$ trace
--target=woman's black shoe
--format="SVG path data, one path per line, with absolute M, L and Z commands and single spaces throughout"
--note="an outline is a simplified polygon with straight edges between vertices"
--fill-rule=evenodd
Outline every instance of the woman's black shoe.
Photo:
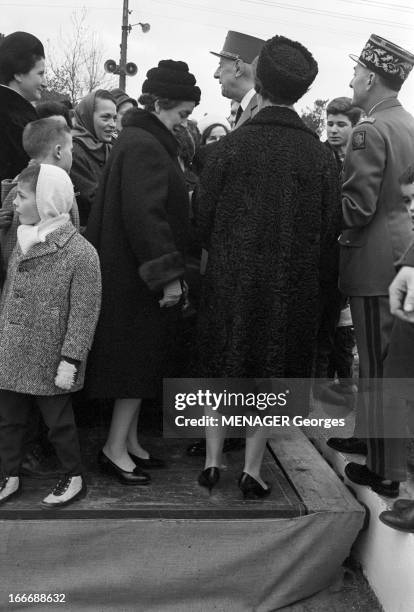
M 132 472 L 124 470 L 113 462 L 100 450 L 98 457 L 98 462 L 101 470 L 110 475 L 116 476 L 121 483 L 127 485 L 146 485 L 150 484 L 151 480 L 150 476 L 146 473 L 142 471 L 137 467 Z
M 218 467 L 209 467 L 202 471 L 198 477 L 198 481 L 199 485 L 208 488 L 210 492 L 214 486 L 218 483 L 220 477 L 220 473 Z
M 136 465 L 137 467 L 145 469 L 160 469 L 166 467 L 166 462 L 163 460 L 150 455 L 147 459 L 141 458 L 129 452 L 129 455 Z
M 238 485 L 243 494 L 244 499 L 253 499 L 262 498 L 270 495 L 271 489 L 269 484 L 267 488 L 263 488 L 261 484 L 247 473 L 243 472 L 239 480 Z

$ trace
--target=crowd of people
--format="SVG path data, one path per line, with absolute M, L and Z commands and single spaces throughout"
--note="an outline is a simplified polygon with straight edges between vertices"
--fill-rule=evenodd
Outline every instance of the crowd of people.
M 120 89 L 92 91 L 71 112 L 64 103 L 41 102 L 45 81 L 45 53 L 41 42 L 31 34 L 19 31 L 5 37 L 0 46 L 0 179 L 2 183 L 2 206 L 0 210 L 2 292 L 0 314 L 0 505 L 22 493 L 21 476 L 37 442 L 47 436 L 60 462 L 62 477 L 41 503 L 46 509 L 66 506 L 87 494 L 71 394 L 83 388 L 84 397 L 113 402 L 111 423 L 97 461 L 102 471 L 125 485 L 149 485 L 149 470 L 165 467 L 165 460 L 154 456 L 140 444 L 139 423 L 143 400 L 157 397 L 163 377 L 316 379 L 313 396 L 341 404 L 357 392 L 353 371 L 355 337 L 360 369 L 355 434 L 351 439 L 330 438 L 328 445 L 345 453 L 367 453 L 367 464 L 348 463 L 346 477 L 389 497 L 398 497 L 400 482 L 406 479 L 406 439 L 387 437 L 383 422 L 392 401 L 400 405 L 400 414 L 409 414 L 410 392 L 389 399 L 382 392 L 382 378 L 412 378 L 414 268 L 411 218 L 414 199 L 414 119 L 400 104 L 397 95 L 414 64 L 414 55 L 373 34 L 354 63 L 353 98 L 334 97 L 327 106 L 327 142 L 322 142 L 293 109 L 318 75 L 318 64 L 306 47 L 281 35 L 267 41 L 231 30 L 225 40 L 214 75 L 231 107 L 228 120 L 211 120 L 200 130 L 190 117 L 202 94 L 185 61 L 162 60 L 148 72 L 138 101 Z M 187 448 L 188 455 L 205 455 L 205 464 L 197 482 L 211 491 L 219 482 L 223 450 L 244 447 L 242 440 L 226 439 L 225 428 L 206 427 L 206 437 Z M 266 439 L 259 427 L 246 427 L 245 462 L 238 486 L 246 499 L 267 497 L 272 489 L 260 474 Z M 386 525 L 414 531 L 414 501 L 398 500 L 393 510 L 381 515 Z M 177 360 L 184 316 L 190 318 L 192 335 L 185 359 Z M 367 401 L 366 391 L 374 384 L 376 401 Z

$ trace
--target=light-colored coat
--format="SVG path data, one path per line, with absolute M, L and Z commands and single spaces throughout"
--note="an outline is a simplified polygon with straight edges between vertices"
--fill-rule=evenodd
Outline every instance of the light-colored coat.
M 101 297 L 101 282 L 99 260 L 96 250 L 76 230 L 71 223 L 67 223 L 48 235 L 45 242 L 33 245 L 24 256 L 18 244 L 11 257 L 6 281 L 0 303 L 0 389 L 36 395 L 56 395 L 68 392 L 55 386 L 54 381 L 59 363 L 64 356 L 81 362 L 75 383 L 71 391 L 79 390 L 83 385 L 86 361 L 92 342 L 99 314 Z
M 387 295 L 389 286 L 395 274 L 395 264 L 401 257 L 412 240 L 411 222 L 407 208 L 400 194 L 399 177 L 414 161 L 414 119 L 401 105 L 396 98 L 383 101 L 370 116 L 355 127 L 345 156 L 342 206 L 345 230 L 340 237 L 340 272 L 339 285 L 342 292 L 350 296 L 364 296 Z

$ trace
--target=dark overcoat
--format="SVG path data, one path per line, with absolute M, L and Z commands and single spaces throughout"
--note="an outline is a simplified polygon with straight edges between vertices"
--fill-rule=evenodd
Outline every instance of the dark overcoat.
M 202 176 L 196 216 L 201 239 L 209 252 L 209 256 L 199 313 L 197 375 L 209 377 L 309 377 L 312 369 L 321 298 L 335 287 L 335 267 L 331 257 L 337 237 L 339 206 L 332 206 L 333 201 L 339 201 L 339 180 L 335 159 L 292 109 L 274 106 L 264 108 L 247 124 L 242 126 L 216 144 L 214 152 L 209 156 Z
M 23 130 L 26 124 L 38 118 L 34 106 L 19 94 L 10 88 L 5 86 L 0 86 L 0 181 L 9 178 L 14 178 L 27 165 L 29 158 L 25 152 L 22 145 L 22 136 Z
M 177 156 L 178 144 L 172 133 L 153 115 L 141 109 L 133 109 L 124 118 L 124 127 L 111 152 L 89 219 L 86 236 L 98 250 L 101 262 L 103 285 L 102 310 L 88 366 L 86 387 L 91 397 L 110 398 L 142 398 L 155 396 L 165 368 L 181 307 L 160 308 L 163 287 L 171 281 L 182 278 L 184 271 L 184 260 L 189 238 L 189 205 L 187 189 Z

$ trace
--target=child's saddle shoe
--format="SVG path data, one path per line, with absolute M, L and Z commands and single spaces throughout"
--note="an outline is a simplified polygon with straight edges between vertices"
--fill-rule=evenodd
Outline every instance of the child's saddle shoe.
M 4 476 L 0 478 L 0 505 L 13 498 L 18 496 L 21 491 L 20 478 L 17 476 Z
M 81 475 L 72 476 L 64 475 L 58 482 L 46 498 L 41 502 L 41 506 L 48 509 L 64 507 L 86 496 L 87 490 L 86 483 Z

